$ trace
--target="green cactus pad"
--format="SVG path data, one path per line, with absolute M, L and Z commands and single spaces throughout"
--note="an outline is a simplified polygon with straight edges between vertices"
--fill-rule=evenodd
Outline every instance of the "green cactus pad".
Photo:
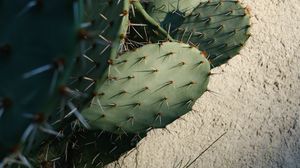
M 89 168 L 102 167 L 118 159 L 122 155 L 128 151 L 136 147 L 137 143 L 146 136 L 146 133 L 121 135 L 115 135 L 108 132 L 102 131 L 84 130 L 78 129 L 70 137 L 59 140 L 57 139 L 48 143 L 45 143 L 38 153 L 38 156 L 33 156 L 32 159 L 34 167 L 43 167 L 46 165 L 53 167 L 72 167 Z
M 93 129 L 101 129 L 111 132 L 120 134 L 129 132 L 136 133 L 152 128 L 161 128 L 172 122 L 192 109 L 194 102 L 206 91 L 210 73 L 210 67 L 208 62 L 199 50 L 189 45 L 175 42 L 168 42 L 160 44 L 148 44 L 131 52 L 127 52 L 118 59 L 110 60 L 110 65 L 101 81 L 97 85 L 95 96 L 90 106 L 81 113 L 88 120 Z
M 83 103 L 89 99 L 92 92 L 94 91 L 95 83 L 101 76 L 108 65 L 107 61 L 110 57 L 114 58 L 121 52 L 129 23 L 128 15 L 129 11 L 129 0 L 91 0 L 81 4 L 81 8 L 85 11 L 84 15 L 84 21 L 88 25 L 82 31 L 82 38 L 87 39 L 81 43 L 81 50 L 76 60 L 75 67 L 69 82 L 69 85 L 72 89 L 77 90 L 87 95 L 86 99 L 82 96 L 79 104 L 76 104 L 78 109 L 79 107 Z
M 20 143 L 22 136 L 26 140 L 29 135 L 34 135 L 34 132 L 43 130 L 50 129 L 45 123 L 50 113 L 55 112 L 63 96 L 60 89 L 63 85 L 71 66 L 73 53 L 77 40 L 77 33 L 79 26 L 78 21 L 74 16 L 75 13 L 73 1 L 63 1 L 59 0 L 43 1 L 25 0 L 21 1 L 17 0 L 2 0 L 0 3 L 0 18 L 1 22 L 0 31 L 0 74 L 1 78 L 0 87 L 0 161 L 9 153 L 18 152 L 21 146 Z
M 206 0 L 151 0 L 143 3 L 145 7 L 145 9 L 149 14 L 152 17 L 158 22 L 162 24 L 160 25 L 167 30 L 170 24 L 170 29 L 174 29 L 181 25 L 184 19 L 184 16 L 190 14 L 199 3 Z
M 187 1 L 179 0 L 164 1 L 156 0 L 146 3 L 145 7 L 150 16 L 157 20 L 165 30 L 167 30 L 174 39 L 186 43 L 196 46 L 201 50 L 206 52 L 212 68 L 224 64 L 231 58 L 238 54 L 250 36 L 249 32 L 250 22 L 250 15 L 248 9 L 243 7 L 239 1 L 233 0 L 214 0 L 210 1 L 204 0 L 191 0 Z M 153 32 L 148 31 L 150 35 Z
M 212 67 L 216 67 L 225 63 L 231 58 L 238 54 L 241 49 L 244 45 L 247 40 L 250 36 L 249 32 L 250 22 L 250 16 L 247 8 L 245 8 L 237 1 L 231 1 L 215 0 L 213 1 L 201 2 L 194 10 L 192 13 L 185 17 L 185 19 L 183 23 L 177 30 L 173 35 L 176 39 L 197 46 L 201 50 L 207 52 L 207 57 L 210 62 Z

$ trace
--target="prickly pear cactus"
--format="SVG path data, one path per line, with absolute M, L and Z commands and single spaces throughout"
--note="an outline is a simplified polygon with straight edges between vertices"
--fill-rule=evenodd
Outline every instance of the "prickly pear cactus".
M 53 0 L 49 1 L 27 0 L 20 1 L 16 0 L 2 0 L 0 3 L 0 18 L 1 22 L 0 31 L 0 74 L 1 78 L 0 89 L 0 160 L 9 153 L 17 153 L 21 147 L 20 143 L 29 140 L 33 141 L 33 138 L 37 132 L 44 132 L 53 133 L 50 126 L 46 121 L 49 114 L 55 111 L 64 95 L 64 82 L 69 72 L 77 38 L 78 27 L 76 18 L 74 16 L 73 1 L 69 1 Z
M 0 167 L 101 167 L 115 160 L 127 151 L 135 147 L 140 139 L 146 136 L 147 132 L 154 128 L 163 128 L 191 110 L 194 103 L 207 89 L 211 68 L 221 65 L 237 54 L 249 36 L 249 12 L 238 1 L 228 0 L 151 0 L 147 1 L 131 0 L 12 0 L 0 0 L 0 74 L 1 78 L 0 89 Z
M 180 41 L 192 44 L 196 46 L 201 50 L 206 52 L 212 67 L 215 67 L 223 64 L 233 57 L 238 54 L 241 49 L 250 36 L 249 32 L 250 24 L 250 15 L 247 8 L 245 8 L 237 1 L 227 1 L 218 0 L 214 1 L 209 1 L 200 3 L 192 12 L 192 13 L 185 17 L 184 21 L 180 27 L 176 29 L 174 33 L 174 37 Z
M 206 91 L 210 73 L 210 67 L 208 62 L 199 50 L 188 45 L 175 42 L 168 42 L 160 44 L 148 44 L 134 51 L 125 53 L 118 59 L 110 60 L 110 65 L 100 82 L 97 85 L 97 95 L 93 100 L 89 108 L 83 111 L 82 115 L 88 119 L 90 125 L 95 129 L 101 129 L 111 132 L 120 134 L 129 132 L 136 133 L 152 128 L 161 128 L 172 122 L 189 111 L 196 100 Z
M 86 101 L 90 100 L 94 91 L 95 83 L 108 66 L 108 62 L 109 57 L 115 57 L 124 50 L 123 45 L 129 22 L 128 16 L 129 10 L 129 0 L 91 0 L 89 1 L 84 1 L 81 5 L 82 9 L 84 12 L 84 23 L 86 23 L 84 28 L 81 32 L 81 37 L 85 40 L 81 43 L 80 54 L 77 56 L 74 71 L 73 71 L 69 81 L 69 87 L 82 93 L 83 95 L 77 104 L 77 109 L 82 107 Z
M 162 27 L 167 30 L 174 39 L 186 43 L 196 46 L 201 50 L 206 52 L 208 60 L 210 61 L 212 68 L 223 64 L 233 57 L 237 55 L 250 36 L 249 30 L 250 26 L 250 15 L 248 9 L 242 6 L 239 1 L 231 0 L 215 0 L 211 1 L 203 0 L 190 0 L 186 1 L 178 0 L 165 1 L 153 0 L 148 3 L 145 3 L 147 7 L 146 9 L 151 17 L 155 18 Z
M 34 164 L 36 168 L 42 165 L 48 165 L 52 167 L 82 167 L 89 168 L 102 167 L 109 163 L 118 159 L 122 155 L 126 152 L 136 147 L 137 143 L 146 136 L 146 133 L 136 134 L 129 134 L 121 136 L 112 134 L 108 132 L 103 132 L 87 130 L 79 130 L 75 133 L 72 136 L 62 141 L 54 141 L 43 146 L 45 147 L 40 151 L 38 158 Z
M 164 29 L 169 30 L 167 29 L 173 30 L 177 28 L 181 25 L 184 20 L 185 16 L 189 15 L 200 2 L 204 1 L 206 0 L 149 0 L 144 3 L 145 10 L 148 12 L 150 16 L 154 18 L 157 22 L 161 24 L 161 25 Z
M 81 0 L 78 6 L 79 10 L 83 14 L 79 36 L 81 39 L 75 59 L 74 67 L 69 78 L 67 86 L 74 93 L 72 97 L 67 100 L 68 108 L 66 113 L 54 114 L 51 117 L 51 123 L 55 123 L 56 130 L 62 131 L 64 127 L 66 127 L 73 123 L 74 119 L 74 115 L 69 115 L 74 113 L 77 118 L 87 129 L 89 126 L 79 112 L 91 99 L 94 95 L 94 89 L 96 81 L 100 78 L 108 65 L 108 57 L 115 57 L 122 52 L 124 40 L 129 22 L 128 18 L 129 0 L 105 0 L 101 1 L 97 0 Z M 70 132 L 67 133 L 63 132 L 65 134 L 70 134 Z

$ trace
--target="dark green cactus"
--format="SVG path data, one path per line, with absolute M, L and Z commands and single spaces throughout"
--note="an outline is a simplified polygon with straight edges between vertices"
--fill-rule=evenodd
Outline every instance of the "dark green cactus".
M 69 82 L 69 87 L 84 94 L 76 104 L 77 108 L 81 108 L 93 95 L 95 83 L 101 76 L 104 72 L 108 65 L 108 61 L 109 57 L 115 57 L 125 49 L 123 45 L 129 22 L 128 16 L 129 10 L 129 0 L 91 0 L 82 2 L 81 6 L 84 12 L 84 20 L 87 24 L 85 29 L 81 32 L 82 38 L 86 39 L 81 45 L 80 52 L 76 59 L 75 67 Z
M 199 50 L 188 45 L 174 42 L 167 42 L 160 44 L 149 44 L 132 52 L 127 52 L 118 59 L 111 60 L 111 64 L 102 79 L 97 85 L 97 95 L 93 100 L 89 108 L 83 111 L 82 115 L 88 119 L 90 125 L 95 129 L 102 129 L 106 131 L 122 134 L 127 132 L 136 133 L 152 128 L 161 128 L 165 126 L 189 111 L 197 98 L 199 98 L 206 90 L 210 73 L 209 63 L 200 52 Z
M 44 1 L 32 0 L 2 0 L 0 3 L 0 19 L 1 23 L 0 30 L 0 74 L 1 78 L 0 89 L 0 161 L 9 153 L 17 152 L 21 147 L 21 142 L 30 139 L 37 131 L 52 133 L 51 126 L 46 122 L 49 115 L 56 110 L 64 96 L 63 86 L 69 72 L 77 39 L 77 33 L 79 26 L 79 18 L 74 11 L 74 2 L 70 0 L 63 1 L 59 0 Z
M 250 36 L 249 32 L 250 24 L 250 16 L 247 8 L 242 7 L 242 5 L 237 1 L 228 1 L 216 0 L 214 1 L 202 2 L 194 9 L 192 13 L 185 17 L 184 21 L 180 27 L 175 30 L 174 35 L 175 38 L 183 42 L 189 43 L 196 46 L 201 50 L 206 52 L 212 67 L 215 67 L 223 64 L 233 57 L 238 54 L 241 49 Z
M 83 15 L 82 22 L 82 28 L 79 34 L 82 40 L 77 49 L 77 54 L 75 60 L 74 68 L 69 78 L 68 87 L 75 92 L 74 96 L 66 101 L 70 105 L 65 113 L 53 114 L 51 119 L 51 123 L 55 123 L 55 129 L 61 131 L 66 127 L 73 123 L 75 117 L 69 114 L 76 112 L 77 117 L 86 128 L 90 127 L 80 115 L 79 112 L 91 99 L 94 95 L 94 91 L 95 83 L 101 75 L 108 65 L 107 61 L 109 57 L 115 57 L 122 52 L 122 48 L 128 25 L 128 20 L 129 0 L 124 0 L 116 1 L 108 0 L 100 1 L 96 0 L 84 1 L 86 0 L 81 0 L 79 6 L 78 6 Z M 71 132 L 63 132 L 65 135 L 72 134 Z
M 211 1 L 203 0 L 190 0 L 186 1 L 174 0 L 167 1 L 153 0 L 146 4 L 146 9 L 151 17 L 155 18 L 165 30 L 168 30 L 169 34 L 176 40 L 196 46 L 201 50 L 206 52 L 208 60 L 210 61 L 212 68 L 223 64 L 236 55 L 237 55 L 250 36 L 249 30 L 250 26 L 250 15 L 248 9 L 243 7 L 239 1 L 233 0 L 215 0 Z M 149 34 L 152 33 L 148 29 Z M 193 4 L 195 5 L 188 5 Z
M 145 9 L 149 14 L 152 17 L 159 23 L 160 23 L 163 28 L 167 30 L 170 29 L 170 31 L 175 29 L 179 27 L 182 23 L 184 19 L 184 17 L 191 13 L 194 9 L 201 2 L 206 0 L 167 0 L 163 1 L 159 0 L 149 0 L 151 1 L 147 1 L 144 3 Z
M 126 152 L 136 147 L 137 143 L 144 137 L 146 136 L 146 133 L 136 134 L 129 134 L 121 136 L 112 134 L 108 132 L 91 131 L 83 130 L 77 130 L 72 136 L 65 139 L 61 141 L 56 140 L 46 144 L 44 146 L 40 151 L 38 157 L 33 165 L 36 167 L 40 167 L 46 165 L 53 167 L 59 168 L 70 167 L 83 167 L 87 168 L 102 167 L 107 164 L 118 159 L 122 155 Z

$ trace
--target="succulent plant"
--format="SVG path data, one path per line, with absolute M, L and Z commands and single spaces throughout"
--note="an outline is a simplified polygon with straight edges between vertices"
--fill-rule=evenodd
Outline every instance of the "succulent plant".
M 196 99 L 200 97 L 207 89 L 207 85 L 209 80 L 210 70 L 209 63 L 199 50 L 188 45 L 175 42 L 167 42 L 156 44 L 149 44 L 130 52 L 126 52 L 117 59 L 110 60 L 111 64 L 97 85 L 96 95 L 92 101 L 90 107 L 85 109 L 81 114 L 87 119 L 92 128 L 99 129 L 115 133 L 138 133 L 146 130 L 150 128 L 162 128 L 189 111 Z
M 17 153 L 22 146 L 21 142 L 32 138 L 37 131 L 51 133 L 55 133 L 47 122 L 47 118 L 59 105 L 64 97 L 64 86 L 72 65 L 73 65 L 72 56 L 75 50 L 79 25 L 79 18 L 75 18 L 73 12 L 73 5 L 72 1 L 62 1 L 58 0 L 48 1 L 30 1 L 2 0 L 0 3 L 0 18 L 2 25 L 0 28 L 0 64 L 1 68 L 0 73 L 1 78 L 0 91 L 0 160 L 9 153 Z
M 0 73 L 1 79 L 0 88 L 0 166 L 13 167 L 19 166 L 34 167 L 101 167 L 117 159 L 127 151 L 135 147 L 139 140 L 145 136 L 150 129 L 163 128 L 191 110 L 194 103 L 207 89 L 211 68 L 224 64 L 231 58 L 237 55 L 249 37 L 250 18 L 248 9 L 243 7 L 237 0 L 151 0 L 143 2 L 135 0 L 1 0 L 0 5 L 0 20 L 3 24 L 0 28 Z

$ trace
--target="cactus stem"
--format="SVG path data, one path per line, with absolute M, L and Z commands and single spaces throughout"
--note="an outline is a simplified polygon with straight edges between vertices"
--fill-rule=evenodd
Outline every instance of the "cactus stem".
M 131 2 L 138 12 L 143 16 L 146 21 L 147 21 L 154 27 L 163 35 L 170 41 L 174 41 L 174 39 L 169 35 L 167 31 L 162 28 L 159 24 L 160 23 L 158 23 L 145 11 L 143 7 L 139 1 L 133 1 Z

